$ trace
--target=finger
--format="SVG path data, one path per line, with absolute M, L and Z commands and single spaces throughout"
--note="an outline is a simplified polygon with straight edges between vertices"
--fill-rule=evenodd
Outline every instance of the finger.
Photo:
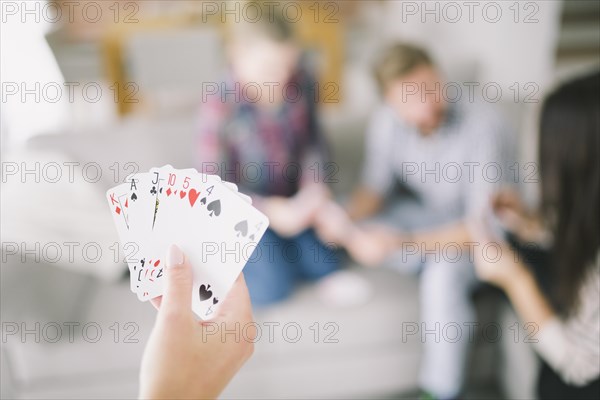
M 167 266 L 164 279 L 165 287 L 160 306 L 159 314 L 188 313 L 191 315 L 192 289 L 192 268 L 182 251 L 175 245 L 171 245 L 167 253 Z
M 252 310 L 250 297 L 243 273 L 241 273 L 235 281 L 220 308 L 216 319 L 220 320 L 244 323 L 252 321 Z
M 520 208 L 520 199 L 517 193 L 512 190 L 502 190 L 495 195 L 493 199 L 493 203 L 494 209 L 510 208 L 515 209 Z
M 157 297 L 152 299 L 150 299 L 150 303 L 151 303 L 157 311 L 158 309 L 159 311 L 162 300 L 162 296 Z
M 498 218 L 509 230 L 516 231 L 523 222 L 523 217 L 513 209 L 506 208 L 501 210 L 497 213 Z

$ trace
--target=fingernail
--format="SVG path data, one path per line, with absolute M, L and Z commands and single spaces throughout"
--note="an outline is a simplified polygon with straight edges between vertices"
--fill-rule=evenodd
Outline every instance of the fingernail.
M 172 244 L 169 248 L 167 252 L 167 268 L 171 268 L 179 266 L 183 264 L 184 262 L 184 255 L 180 248 L 174 244 Z

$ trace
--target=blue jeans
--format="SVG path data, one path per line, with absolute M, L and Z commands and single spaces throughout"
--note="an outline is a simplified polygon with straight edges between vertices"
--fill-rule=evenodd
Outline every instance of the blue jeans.
M 337 251 L 329 247 L 318 239 L 313 230 L 307 230 L 294 237 L 284 239 L 269 228 L 264 235 L 243 271 L 250 294 L 253 305 L 268 305 L 284 299 L 290 295 L 297 283 L 303 280 L 314 281 L 338 269 L 339 265 L 339 257 Z

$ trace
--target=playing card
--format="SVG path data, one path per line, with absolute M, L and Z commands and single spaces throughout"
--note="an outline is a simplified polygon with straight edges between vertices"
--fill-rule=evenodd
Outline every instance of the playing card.
M 125 255 L 125 260 L 128 265 L 130 271 L 130 275 L 133 277 L 138 266 L 138 262 L 137 255 L 139 251 L 139 245 L 135 240 L 135 235 L 132 229 L 130 215 L 131 209 L 133 205 L 130 198 L 130 183 L 127 182 L 107 191 L 106 195 L 114 222 L 117 229 L 122 251 Z M 133 292 L 136 292 L 137 286 L 132 277 L 130 287 Z
M 137 173 L 128 176 L 125 181 L 128 186 L 129 210 L 128 214 L 129 224 L 129 235 L 135 239 L 135 257 L 131 258 L 128 263 L 130 270 L 130 275 L 132 290 L 139 294 L 142 285 L 142 273 L 146 265 L 143 257 L 144 249 L 144 245 L 147 241 L 150 233 L 149 229 L 154 209 L 153 205 L 154 197 L 150 190 L 151 184 L 151 178 L 149 173 Z
M 210 318 L 253 253 L 257 243 L 267 229 L 268 219 L 252 206 L 251 198 L 238 192 L 235 184 L 221 181 L 218 176 L 202 174 L 193 169 L 177 170 L 168 165 L 158 168 L 153 168 L 147 173 L 139 173 L 128 176 L 125 183 L 107 191 L 107 198 L 119 235 L 122 246 L 135 256 L 127 259 L 131 275 L 131 288 L 142 302 L 163 294 L 164 257 L 169 246 L 174 243 L 182 248 L 194 269 L 194 290 L 191 308 L 202 319 Z
M 129 205 L 128 201 L 129 186 L 126 182 L 120 185 L 107 191 L 106 195 L 113 218 L 119 232 L 120 233 L 122 229 L 129 230 L 128 209 Z
M 163 290 L 162 280 L 164 264 L 162 260 L 166 251 L 165 244 L 168 240 L 168 235 L 161 222 L 164 217 L 164 209 L 188 206 L 193 207 L 198 200 L 200 187 L 206 183 L 212 186 L 221 182 L 219 176 L 200 174 L 195 169 L 177 170 L 168 165 L 163 167 L 150 170 L 150 174 L 153 178 L 150 184 L 151 191 L 156 191 L 153 217 L 145 223 L 149 233 L 145 241 L 146 245 L 142 248 L 144 268 L 141 274 L 141 285 L 143 289 L 137 294 L 140 300 L 145 301 L 162 294 Z M 185 224 L 185 220 L 179 221 Z
M 238 190 L 238 186 L 232 182 L 222 181 L 222 184 L 236 193 L 245 201 L 251 205 L 252 204 L 252 200 L 250 196 L 244 194 L 239 192 Z
M 188 258 L 194 269 L 194 281 L 192 301 L 192 310 L 202 319 L 208 319 L 216 310 L 220 301 L 224 298 L 246 263 L 252 256 L 258 242 L 268 227 L 268 219 L 238 195 L 220 182 L 201 183 L 190 179 L 190 187 L 195 189 L 198 194 L 196 202 L 171 203 L 163 208 L 159 228 L 161 235 L 156 238 L 155 247 L 164 253 L 172 242 L 179 245 Z M 187 221 L 184 226 L 180 221 Z

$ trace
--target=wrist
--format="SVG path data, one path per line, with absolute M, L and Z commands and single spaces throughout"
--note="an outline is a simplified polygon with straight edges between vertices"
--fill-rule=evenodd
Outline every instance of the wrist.
M 354 227 L 356 226 L 352 226 L 342 234 L 339 238 L 339 244 L 345 247 L 349 247 L 350 246 L 354 243 L 356 243 L 357 237 L 359 237 L 361 233 L 360 228 Z
M 513 298 L 517 294 L 528 290 L 533 286 L 537 284 L 534 277 L 530 271 L 526 267 L 519 263 L 519 267 L 515 269 L 515 273 L 510 276 L 501 283 L 502 289 L 506 292 L 509 297 Z

